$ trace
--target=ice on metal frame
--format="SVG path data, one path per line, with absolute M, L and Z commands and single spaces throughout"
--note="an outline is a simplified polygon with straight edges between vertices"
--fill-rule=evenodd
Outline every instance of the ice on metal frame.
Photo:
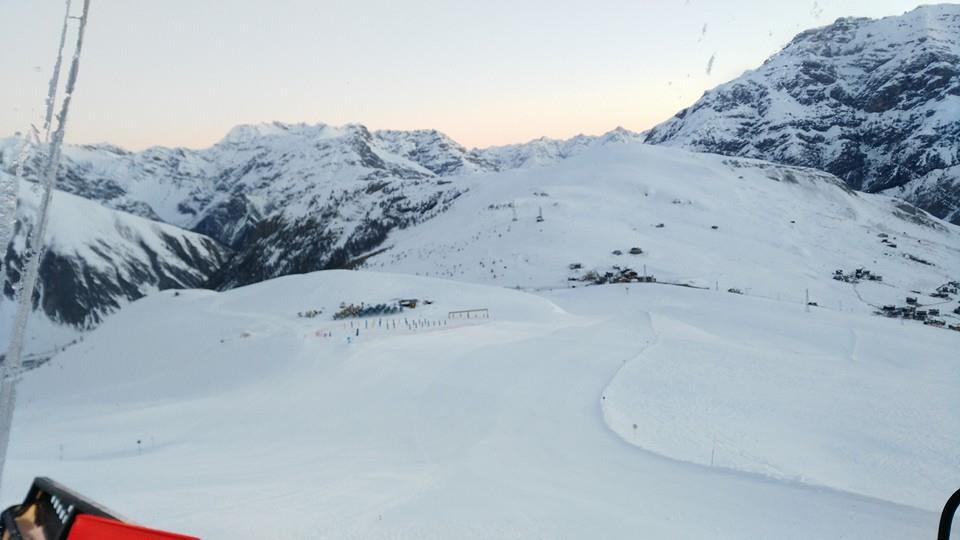
M 37 282 L 44 235 L 49 219 L 49 211 L 59 163 L 69 109 L 79 70 L 79 63 L 90 0 L 84 0 L 82 14 L 80 18 L 75 47 L 65 90 L 65 94 L 57 120 L 57 128 L 49 138 L 49 146 L 41 179 L 44 190 L 38 214 L 37 226 L 29 243 L 34 246 L 26 259 L 24 276 L 21 282 L 18 308 L 7 352 L 4 361 L 2 382 L 0 382 L 0 483 L 5 461 L 16 398 L 16 383 L 21 364 L 24 337 L 32 308 L 32 297 Z M 66 0 L 66 10 L 61 37 L 61 45 L 55 65 L 55 70 L 47 96 L 47 111 L 44 130 L 49 134 L 50 122 L 55 102 L 66 29 L 70 16 L 70 0 Z

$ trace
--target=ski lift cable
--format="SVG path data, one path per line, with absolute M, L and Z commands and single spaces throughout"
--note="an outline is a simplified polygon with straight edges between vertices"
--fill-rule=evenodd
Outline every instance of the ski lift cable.
M 30 132 L 36 140 L 37 144 L 49 144 L 50 133 L 62 66 L 63 51 L 66 43 L 69 20 L 78 18 L 70 15 L 72 0 L 65 0 L 64 18 L 61 31 L 56 60 L 48 87 L 48 93 L 45 102 L 45 111 L 43 127 L 43 141 L 40 141 L 39 130 L 32 124 Z M 0 246 L 6 246 L 11 239 L 15 218 L 16 193 L 24 174 L 26 164 L 32 158 L 31 137 L 27 134 L 20 143 L 15 158 L 16 167 L 13 182 L 3 186 L 4 191 L 3 196 L 6 198 L 3 219 L 9 219 L 9 229 L 4 229 L 0 235 Z M 0 370 L 0 376 L 6 377 L 5 370 Z M 17 293 L 22 292 L 22 287 L 17 287 Z M 0 269 L 4 261 L 0 259 Z M 28 247 L 34 244 L 27 242 Z
M 65 46 L 68 28 L 68 21 L 72 18 L 70 14 L 72 0 L 66 0 L 64 20 L 62 26 L 57 56 L 49 84 L 43 128 L 44 134 L 44 143 L 49 143 L 50 132 L 55 104 L 60 75 L 62 68 L 63 51 Z
M 59 127 L 65 124 L 65 118 L 66 112 L 69 108 L 68 101 L 72 96 L 75 80 L 74 70 L 79 68 L 79 54 L 82 47 L 82 34 L 85 29 L 86 15 L 88 11 L 88 3 L 84 2 L 84 10 L 81 16 L 70 16 L 72 0 L 65 0 L 66 4 L 65 15 L 62 27 L 60 43 L 52 77 L 50 82 L 44 127 L 44 137 L 43 144 L 48 148 L 48 152 L 52 151 L 51 138 L 52 121 L 62 68 L 63 51 L 66 39 L 68 24 L 71 20 L 79 20 L 79 27 L 70 72 L 67 83 L 65 97 L 60 113 L 57 117 Z M 32 246 L 31 251 L 38 264 L 45 254 L 46 248 L 42 239 L 45 234 L 49 212 L 47 208 L 52 202 L 52 193 L 56 185 L 56 171 L 59 165 L 60 157 L 59 153 L 62 145 L 63 135 L 56 147 L 58 154 L 52 166 L 52 173 L 47 173 L 39 180 L 43 180 L 44 196 L 42 200 L 42 208 L 38 209 L 38 215 L 43 217 L 42 228 L 36 228 L 31 233 L 28 245 Z M 25 279 L 21 283 L 21 288 L 26 285 Z M 53 157 L 48 153 L 48 158 Z
M 65 46 L 72 0 L 66 0 L 64 17 L 56 60 L 49 84 L 47 97 L 45 101 L 45 112 L 42 142 L 39 136 L 39 132 L 34 125 L 33 130 L 38 144 L 45 145 L 49 144 L 62 64 L 63 51 Z M 40 259 L 43 255 L 37 251 L 42 251 L 38 237 L 42 237 L 46 225 L 41 220 L 37 221 L 38 226 L 27 235 L 25 258 L 28 274 L 30 261 L 34 258 Z M 22 178 L 26 162 L 30 159 L 29 143 L 24 143 L 18 156 L 17 173 L 13 188 L 16 189 Z M 6 356 L 10 361 L 4 360 L 2 374 L 4 380 L 15 378 L 10 375 L 19 371 L 19 355 L 13 356 L 8 348 Z M 44 197 L 41 206 L 38 210 L 38 215 L 43 216 L 47 214 L 49 202 L 45 188 Z M 16 296 L 22 299 L 27 279 L 23 278 L 18 284 Z M 19 324 L 15 324 L 12 338 L 14 337 Z M 46 181 L 42 185 L 46 187 Z
M 26 262 L 26 271 L 22 279 L 18 309 L 4 364 L 4 373 L 18 373 L 22 364 L 23 341 L 32 308 L 33 294 L 38 278 L 41 248 L 49 218 L 49 213 L 69 110 L 79 71 L 79 64 L 89 10 L 90 0 L 84 0 L 72 59 L 60 112 L 56 115 L 57 127 L 49 139 L 48 153 L 41 179 L 44 191 L 38 211 L 37 224 L 32 240 L 34 246 Z M 17 377 L 4 376 L 0 384 L 0 487 L 2 487 L 2 479 L 16 399 L 16 389 Z M 52 109 L 57 83 L 48 90 L 48 116 L 52 124 Z M 68 24 L 70 0 L 67 0 L 68 15 L 64 20 L 64 27 Z M 57 67 L 62 63 L 62 49 L 58 53 Z M 59 75 L 55 74 L 52 80 L 59 82 Z M 49 134 L 50 125 L 44 125 Z

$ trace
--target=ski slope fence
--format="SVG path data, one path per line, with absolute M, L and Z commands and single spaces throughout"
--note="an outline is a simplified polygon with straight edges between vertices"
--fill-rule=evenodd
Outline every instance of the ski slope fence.
M 489 311 L 485 308 L 477 310 L 466 310 L 449 313 L 447 318 L 427 317 L 373 317 L 339 321 L 316 328 L 310 335 L 315 338 L 335 340 L 344 340 L 348 343 L 353 343 L 359 340 L 373 337 L 406 334 L 410 335 L 431 332 L 437 332 L 470 326 L 482 325 L 490 321 Z

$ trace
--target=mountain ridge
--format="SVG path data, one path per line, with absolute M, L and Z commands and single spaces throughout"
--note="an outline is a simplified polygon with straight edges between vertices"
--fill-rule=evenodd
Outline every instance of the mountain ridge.
M 39 284 L 33 295 L 34 320 L 29 324 L 40 329 L 30 332 L 27 353 L 52 350 L 74 340 L 80 332 L 91 329 L 128 303 L 159 290 L 201 287 L 225 261 L 229 252 L 212 239 L 172 226 L 101 206 L 96 202 L 55 190 L 39 271 Z M 31 248 L 28 240 L 34 229 L 39 195 L 32 184 L 22 184 L 19 191 L 17 214 L 11 241 L 5 249 L 3 264 L 3 295 L 0 299 L 0 343 L 5 341 L 15 312 L 24 256 Z
M 793 165 L 809 166 L 834 173 L 854 189 L 893 194 L 955 224 L 960 221 L 960 5 L 922 6 L 904 15 L 879 19 L 843 18 L 827 26 L 802 32 L 759 67 L 706 92 L 697 102 L 645 133 L 646 143 L 678 146 L 696 151 L 762 159 Z
M 390 236 L 439 216 L 486 178 L 526 169 L 548 167 L 599 148 L 645 143 L 681 147 L 688 150 L 771 161 L 769 174 L 783 181 L 798 175 L 787 166 L 809 167 L 851 189 L 895 195 L 906 202 L 889 207 L 890 215 L 942 227 L 930 214 L 960 224 L 960 6 L 927 6 L 901 16 L 881 19 L 842 18 L 830 25 L 802 32 L 759 67 L 706 93 L 703 98 L 668 121 L 642 134 L 619 128 L 597 136 L 580 135 L 561 140 L 544 137 L 518 144 L 468 149 L 438 130 L 371 130 L 361 124 L 342 125 L 274 122 L 234 126 L 220 141 L 205 149 L 153 147 L 134 153 L 108 143 L 65 147 L 59 178 L 59 188 L 111 208 L 169 224 L 214 239 L 232 254 L 212 271 L 205 267 L 205 286 L 223 290 L 288 274 L 356 266 L 374 252 L 381 253 Z M 0 139 L 0 170 L 12 171 L 19 139 Z M 38 170 L 37 160 L 25 164 L 28 178 Z M 701 161 L 692 153 L 685 158 L 693 165 Z
M 543 164 L 575 154 L 590 146 L 640 140 L 638 135 L 620 128 L 602 136 L 579 136 L 565 141 L 542 138 L 526 144 L 468 150 L 437 130 L 371 131 L 362 125 L 288 124 L 276 122 L 235 126 L 218 142 L 205 150 L 155 147 L 132 153 L 111 144 L 65 147 L 59 180 L 60 189 L 105 205 L 209 236 L 237 252 L 211 279 L 208 286 L 224 289 L 290 273 L 342 267 L 379 245 L 390 230 L 411 226 L 444 211 L 463 191 L 456 180 L 466 175 L 490 174 L 511 168 Z M 12 170 L 17 139 L 0 140 L 0 167 Z M 26 166 L 28 177 L 38 166 L 33 161 Z

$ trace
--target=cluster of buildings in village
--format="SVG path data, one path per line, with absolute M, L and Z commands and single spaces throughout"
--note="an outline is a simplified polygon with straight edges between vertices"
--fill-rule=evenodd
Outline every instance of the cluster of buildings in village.
M 656 283 L 656 278 L 652 275 L 647 275 L 645 264 L 643 270 L 639 272 L 627 266 L 613 265 L 611 269 L 607 271 L 597 270 L 591 270 L 586 272 L 579 276 L 570 276 L 567 281 L 576 281 L 599 285 L 614 283 Z M 627 251 L 630 255 L 641 255 L 645 253 L 642 248 L 634 246 Z M 572 271 L 578 271 L 583 269 L 582 263 L 569 263 L 568 268 Z M 616 256 L 620 256 L 624 254 L 623 250 L 617 249 L 610 252 Z
M 577 281 L 600 285 L 614 283 L 656 283 L 656 278 L 652 275 L 647 275 L 645 271 L 640 272 L 628 267 L 617 265 L 613 265 L 610 271 L 591 270 L 584 273 L 580 276 L 572 276 L 567 279 L 570 281 Z M 571 263 L 568 268 L 573 271 L 582 270 L 582 263 Z
M 952 281 L 938 287 L 935 293 L 932 293 L 930 296 L 935 298 L 950 299 L 952 295 L 957 295 L 960 288 L 960 282 Z
M 881 306 L 878 313 L 887 317 L 909 319 L 921 321 L 926 325 L 950 329 L 956 331 L 960 331 L 960 324 L 948 324 L 941 316 L 941 309 L 923 305 L 919 301 L 919 296 L 907 296 L 905 300 L 905 305 L 899 306 L 891 304 Z M 935 293 L 930 293 L 930 297 L 948 301 L 952 299 L 952 295 L 957 295 L 960 290 L 960 282 L 951 281 L 938 287 Z M 960 305 L 951 310 L 953 314 L 960 315 Z
M 845 272 L 841 269 L 835 270 L 833 276 L 834 280 L 850 283 L 858 283 L 863 280 L 872 281 L 882 281 L 883 279 L 881 275 L 877 274 L 866 268 L 858 268 L 851 272 Z

